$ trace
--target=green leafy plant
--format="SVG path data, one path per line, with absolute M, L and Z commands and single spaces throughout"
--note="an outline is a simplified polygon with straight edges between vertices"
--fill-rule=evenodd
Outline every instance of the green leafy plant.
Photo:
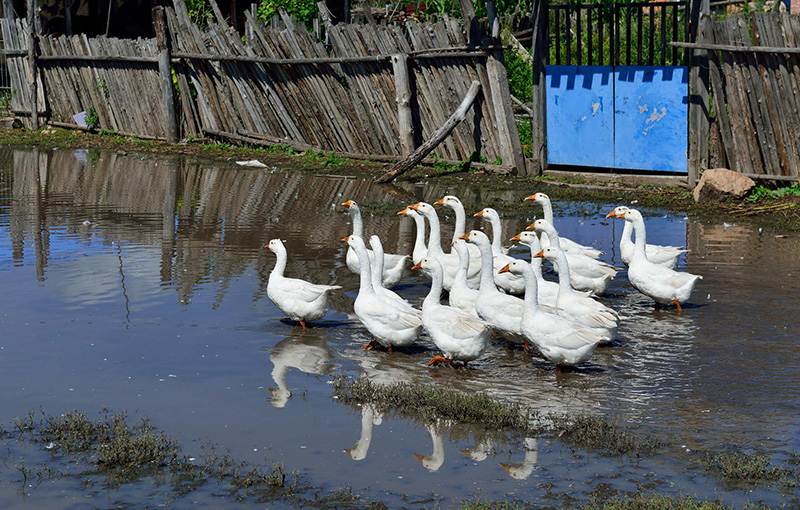
M 800 195 L 800 183 L 797 183 L 790 186 L 780 188 L 773 190 L 763 185 L 759 185 L 754 188 L 745 200 L 749 202 L 754 203 L 766 199 L 774 199 L 789 196 L 796 196 Z
M 97 90 L 103 93 L 106 98 L 110 97 L 109 96 L 109 90 L 106 81 L 104 77 L 99 77 L 97 81 L 98 85 Z
M 283 7 L 289 14 L 293 14 L 297 20 L 305 23 L 310 22 L 317 17 L 319 13 L 317 3 L 313 0 L 263 0 L 257 10 L 257 16 L 266 22 L 278 13 L 279 8 Z
M 96 110 L 93 106 L 89 106 L 86 111 L 84 121 L 88 128 L 94 129 L 99 127 L 99 118 Z

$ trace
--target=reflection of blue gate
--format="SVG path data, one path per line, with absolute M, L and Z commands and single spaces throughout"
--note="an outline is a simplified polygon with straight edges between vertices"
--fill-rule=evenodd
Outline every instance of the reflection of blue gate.
M 684 18 L 687 2 L 655 2 L 638 4 L 550 6 L 550 25 L 556 36 L 551 41 L 551 65 L 547 65 L 547 147 L 549 164 L 679 172 L 687 172 L 688 66 L 677 64 L 686 57 L 667 45 L 668 40 L 685 40 L 687 32 Z

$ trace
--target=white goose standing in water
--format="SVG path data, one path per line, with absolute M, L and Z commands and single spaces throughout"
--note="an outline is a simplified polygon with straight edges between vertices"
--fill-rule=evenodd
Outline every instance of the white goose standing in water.
M 382 277 L 384 287 L 389 288 L 395 286 L 404 275 L 408 264 L 409 256 L 397 254 L 384 254 L 384 269 Z M 353 233 L 364 240 L 364 232 L 363 219 L 358 205 L 354 200 L 349 200 L 341 204 L 343 207 L 347 208 L 352 220 L 353 228 Z M 354 274 L 359 274 L 360 270 L 359 260 L 351 248 L 348 248 L 345 260 L 348 267 Z M 369 250 L 366 251 L 371 262 L 375 255 Z
M 327 313 L 331 291 L 342 288 L 337 285 L 324 285 L 314 284 L 301 279 L 284 277 L 284 273 L 287 263 L 288 255 L 285 247 L 280 239 L 272 239 L 265 247 L 277 255 L 277 261 L 269 277 L 267 287 L 267 295 L 273 302 L 280 309 L 291 319 L 299 322 L 304 329 L 307 321 L 314 321 L 323 317 Z
M 646 254 L 646 234 L 644 221 L 640 212 L 634 209 L 630 209 L 615 216 L 633 224 L 635 239 L 634 251 L 628 269 L 628 279 L 635 288 L 652 299 L 658 304 L 665 305 L 674 304 L 680 313 L 682 310 L 681 305 L 687 301 L 696 283 L 702 276 L 688 273 L 678 272 L 661 265 L 649 261 Z
M 396 214 L 412 218 L 414 220 L 416 232 L 415 233 L 415 240 L 412 251 L 411 260 L 415 265 L 427 255 L 427 248 L 425 238 L 425 221 L 424 217 L 414 210 L 407 206 L 406 208 Z
M 413 344 L 422 332 L 421 312 L 397 301 L 379 296 L 375 291 L 371 281 L 371 268 L 364 240 L 354 234 L 342 239 L 353 249 L 359 259 L 360 269 L 360 282 L 359 291 L 354 304 L 354 311 L 358 319 L 376 339 L 362 347 L 369 351 L 379 345 L 391 352 L 396 347 L 405 347 Z

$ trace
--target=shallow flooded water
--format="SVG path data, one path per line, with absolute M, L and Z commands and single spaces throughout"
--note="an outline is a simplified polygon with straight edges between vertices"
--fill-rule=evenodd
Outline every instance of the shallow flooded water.
M 619 339 L 574 371 L 558 374 L 550 364 L 496 341 L 467 369 L 427 368 L 436 347 L 425 337 L 406 352 L 363 351 L 370 338 L 351 311 L 359 280 L 345 266 L 346 246 L 339 240 L 351 232 L 350 218 L 339 205 L 350 198 L 362 205 L 366 234 L 379 234 L 388 252 L 410 253 L 414 237 L 413 221 L 394 215 L 406 204 L 458 194 L 471 214 L 486 205 L 517 203 L 536 189 L 492 195 L 469 185 L 445 188 L 436 184 L 379 186 L 361 178 L 303 174 L 274 168 L 254 169 L 168 157 L 107 152 L 1 150 L 0 155 L 0 424 L 40 408 L 52 415 L 75 409 L 98 414 L 103 407 L 128 412 L 133 419 L 144 416 L 179 440 L 187 454 L 196 454 L 204 442 L 218 445 L 238 460 L 266 464 L 278 462 L 329 490 L 349 486 L 369 500 L 385 501 L 390 507 L 451 506 L 464 499 L 520 499 L 554 505 L 584 500 L 602 488 L 631 491 L 643 486 L 674 495 L 688 494 L 738 505 L 746 501 L 783 502 L 787 496 L 774 486 L 745 491 L 723 486 L 694 462 L 695 452 L 767 452 L 778 462 L 800 449 L 800 324 L 800 239 L 752 222 L 695 219 L 666 211 L 645 210 L 649 242 L 690 248 L 678 268 L 704 276 L 681 315 L 671 308 L 659 309 L 632 288 L 621 270 L 603 301 L 621 313 Z M 551 438 L 513 437 L 457 423 L 424 424 L 342 404 L 332 397 L 331 378 L 336 372 L 384 383 L 412 381 L 486 393 L 545 412 L 602 413 L 642 434 L 656 436 L 669 446 L 660 456 L 635 460 L 604 457 L 571 448 Z M 0 466 L 0 508 L 82 508 L 169 500 L 149 480 L 108 492 L 56 480 L 28 490 L 14 465 Z M 290 256 L 286 275 L 340 286 L 324 319 L 305 330 L 286 320 L 266 295 L 266 283 L 276 258 L 262 246 L 275 236 L 284 240 Z M 623 221 L 604 218 L 615 204 L 556 203 L 554 207 L 560 234 L 605 250 L 604 260 L 621 267 L 617 244 Z M 419 307 L 429 287 L 426 278 L 411 273 L 394 289 Z M 533 203 L 525 213 L 505 214 L 503 224 L 506 239 L 542 215 Z M 212 488 L 169 503 L 174 507 L 219 504 Z M 452 215 L 440 211 L 446 240 L 452 230 Z M 24 454 L 47 459 L 33 445 Z M 468 217 L 468 228 L 483 228 L 476 218 Z M 527 258 L 526 250 L 514 249 L 511 254 Z

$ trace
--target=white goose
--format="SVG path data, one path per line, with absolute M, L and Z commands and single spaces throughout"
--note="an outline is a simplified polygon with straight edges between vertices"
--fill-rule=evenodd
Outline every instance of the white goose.
M 528 343 L 520 328 L 523 310 L 523 301 L 516 297 L 500 292 L 495 285 L 492 275 L 494 271 L 492 251 L 488 237 L 482 231 L 472 230 L 461 238 L 478 246 L 481 253 L 481 263 L 479 295 L 476 305 L 476 311 L 481 318 L 490 324 L 495 331 L 508 340 L 517 343 L 523 343 L 527 350 Z
M 524 480 L 528 478 L 535 468 L 538 462 L 538 438 L 525 438 L 525 451 L 523 461 L 508 464 L 500 462 L 499 465 L 513 478 L 519 480 Z
M 451 208 L 455 214 L 455 224 L 452 239 L 453 243 L 466 233 L 466 214 L 465 209 L 461 201 L 455 196 L 451 195 L 447 195 L 433 204 L 434 206 L 441 205 Z M 466 244 L 467 247 L 470 253 L 470 259 L 475 261 L 479 260 L 480 253 L 476 245 Z
M 306 328 L 306 321 L 314 321 L 323 317 L 327 313 L 330 296 L 330 291 L 342 288 L 337 285 L 324 285 L 314 284 L 301 279 L 284 277 L 284 273 L 288 258 L 286 249 L 280 239 L 272 239 L 265 247 L 277 255 L 277 261 L 268 279 L 267 292 L 268 296 L 290 319 L 300 322 L 302 327 Z
M 427 248 L 425 240 L 425 222 L 424 217 L 414 210 L 407 207 L 397 213 L 398 215 L 407 216 L 414 220 L 416 233 L 414 245 L 412 251 L 411 260 L 415 265 L 427 255 Z
M 382 281 L 384 254 L 383 248 L 380 239 L 377 235 L 372 235 L 369 242 L 375 257 L 371 262 L 371 280 L 373 288 L 380 297 L 388 300 L 392 300 L 401 305 L 405 305 L 408 309 L 418 313 L 419 311 L 415 309 L 404 299 L 395 292 L 384 287 Z
M 414 455 L 426 469 L 432 472 L 437 472 L 444 462 L 445 456 L 443 436 L 441 430 L 442 426 L 439 422 L 426 425 L 428 431 L 431 438 L 433 450 L 431 454 L 425 455 L 414 453 Z
M 451 289 L 456 272 L 458 268 L 458 256 L 455 254 L 448 254 L 444 253 L 441 247 L 441 236 L 440 223 L 436 211 L 432 205 L 424 202 L 419 202 L 408 207 L 421 214 L 427 219 L 430 227 L 427 257 L 439 260 L 443 270 L 443 288 L 449 291 Z M 468 285 L 474 288 L 477 288 L 479 266 L 473 268 L 472 263 L 467 275 Z
M 680 247 L 646 244 L 645 248 L 647 257 L 652 262 L 673 269 L 677 266 L 680 255 L 688 251 Z M 619 242 L 621 259 L 628 266 L 634 251 L 634 242 L 632 241 L 633 225 L 629 222 L 625 222 L 622 234 Z M 618 206 L 605 217 L 616 217 L 630 209 L 626 206 Z
M 410 257 L 406 255 L 394 254 L 385 254 L 384 266 L 384 270 L 382 278 L 384 286 L 390 288 L 397 284 L 404 275 Z M 364 239 L 364 230 L 363 221 L 358 204 L 354 200 L 349 200 L 341 204 L 343 207 L 347 208 L 352 220 L 353 226 L 353 234 L 358 236 Z M 352 249 L 348 248 L 346 255 L 346 263 L 349 269 L 355 274 L 359 274 L 360 268 L 358 259 Z M 371 262 L 374 256 L 370 250 L 366 250 Z
M 467 244 L 464 240 L 458 239 L 452 244 L 452 249 L 455 250 L 459 258 L 459 265 L 451 288 L 448 297 L 450 306 L 461 309 L 477 318 L 478 316 L 475 308 L 479 293 L 479 291 L 470 287 L 467 282 L 467 273 L 470 263 L 470 255 Z
M 434 365 L 440 363 L 451 363 L 456 360 L 465 363 L 479 358 L 484 352 L 491 333 L 491 328 L 489 324 L 458 308 L 441 304 L 442 279 L 442 271 L 441 266 L 437 259 L 425 258 L 412 269 L 421 269 L 429 273 L 432 278 L 431 288 L 422 305 L 422 321 L 423 327 L 436 345 L 442 352 L 442 356 L 438 355 L 433 357 L 427 365 Z
M 556 365 L 557 371 L 560 372 L 563 366 L 572 366 L 586 361 L 591 357 L 599 343 L 603 340 L 603 336 L 597 334 L 593 329 L 584 327 L 557 314 L 543 311 L 538 304 L 537 278 L 529 264 L 521 260 L 516 260 L 499 270 L 503 272 L 510 271 L 521 275 L 525 278 L 526 286 L 524 305 L 524 311 L 521 322 L 521 331 L 525 337 L 533 343 L 544 357 Z
M 354 234 L 343 239 L 355 252 L 359 260 L 360 268 L 360 282 L 359 291 L 354 304 L 354 311 L 359 320 L 376 339 L 365 345 L 364 349 L 372 349 L 379 345 L 383 346 L 391 352 L 395 347 L 404 347 L 413 344 L 422 331 L 421 315 L 417 309 L 409 310 L 407 306 L 392 300 L 380 297 L 375 291 L 371 282 L 371 269 L 366 247 L 362 239 Z
M 617 272 L 616 268 L 587 256 L 582 253 L 574 252 L 564 252 L 570 265 L 570 283 L 575 290 L 588 291 L 598 295 L 604 294 Z M 562 241 L 555 228 L 546 219 L 538 219 L 532 224 L 525 228 L 529 230 L 533 229 L 538 232 L 544 232 L 549 240 L 549 244 L 563 251 Z M 559 271 L 558 266 L 554 270 Z
M 596 260 L 603 252 L 595 248 L 583 245 L 562 236 L 562 249 L 567 252 L 579 252 Z M 524 200 L 532 200 L 543 207 L 543 211 L 544 219 L 547 220 L 550 224 L 554 225 L 554 218 L 552 208 L 552 203 L 548 195 L 541 193 L 536 193 L 525 198 Z M 549 246 L 549 240 L 543 238 L 541 242 L 543 248 Z
M 570 266 L 565 253 L 553 245 L 533 255 L 532 260 L 539 260 L 544 257 L 559 268 L 559 278 L 556 306 L 558 314 L 584 326 L 599 329 L 599 333 L 604 333 L 607 338 L 604 342 L 610 342 L 616 338 L 618 326 L 618 314 L 612 309 L 588 296 L 576 293 L 570 285 Z
M 479 217 L 489 222 L 492 226 L 492 240 L 491 244 L 495 267 L 501 267 L 515 259 L 507 254 L 502 244 L 502 224 L 498 213 L 492 208 L 485 208 L 474 214 L 474 217 Z M 509 273 L 500 274 L 496 273 L 494 275 L 495 284 L 509 294 L 522 295 L 525 289 L 524 280 L 522 277 Z
M 648 260 L 645 249 L 646 243 L 646 234 L 644 221 L 640 212 L 632 209 L 620 213 L 617 217 L 633 224 L 635 235 L 634 251 L 628 269 L 628 279 L 635 288 L 652 299 L 659 304 L 675 304 L 679 312 L 682 311 L 681 304 L 687 302 L 696 283 L 703 276 L 687 273 L 677 272 L 664 266 L 652 262 Z

